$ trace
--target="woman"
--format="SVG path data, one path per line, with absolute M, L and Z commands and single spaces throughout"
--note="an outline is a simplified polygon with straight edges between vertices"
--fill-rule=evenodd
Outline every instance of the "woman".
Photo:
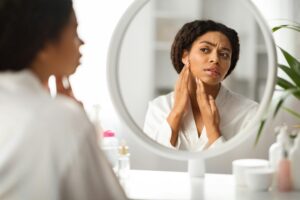
M 144 131 L 153 139 L 162 144 L 171 148 L 194 151 L 199 150 L 203 150 L 220 144 L 234 136 L 234 134 L 244 128 L 255 112 L 257 108 L 257 103 L 251 100 L 234 93 L 224 87 L 221 83 L 234 69 L 239 57 L 239 39 L 236 31 L 220 23 L 209 20 L 197 20 L 186 24 L 180 29 L 176 36 L 172 45 L 171 54 L 172 63 L 179 75 L 174 92 L 157 98 L 150 102 L 145 120 Z
M 65 95 L 59 95 L 53 99 L 43 84 L 47 82 L 50 75 L 56 75 L 58 82 L 58 91 L 68 95 L 72 94 L 71 88 L 64 89 L 61 82 L 63 77 L 67 77 L 74 73 L 79 63 L 80 56 L 79 48 L 83 43 L 77 34 L 77 23 L 71 0 L 0 0 L 0 122 L 0 199 L 28 199 L 32 200 L 59 199 L 67 200 L 109 199 L 126 199 L 125 195 L 102 152 L 100 152 L 97 144 L 95 131 L 84 112 L 81 105 Z

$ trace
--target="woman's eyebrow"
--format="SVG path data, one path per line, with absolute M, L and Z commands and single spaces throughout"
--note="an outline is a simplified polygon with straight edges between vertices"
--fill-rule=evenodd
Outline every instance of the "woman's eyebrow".
M 200 41 L 199 44 L 203 43 L 206 44 L 210 45 L 211 46 L 216 47 L 216 44 L 213 43 L 208 41 Z M 220 49 L 231 52 L 231 50 L 230 49 L 226 47 L 223 47 Z
M 216 46 L 217 45 L 213 43 L 208 41 L 200 41 L 199 44 L 204 43 L 212 46 Z

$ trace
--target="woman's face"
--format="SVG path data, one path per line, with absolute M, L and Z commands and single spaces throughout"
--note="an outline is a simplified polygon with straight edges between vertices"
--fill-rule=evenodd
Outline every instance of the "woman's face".
M 77 21 L 74 12 L 72 12 L 69 22 L 64 28 L 61 33 L 59 40 L 54 42 L 48 43 L 47 47 L 49 48 L 47 61 L 52 70 L 54 75 L 63 76 L 68 76 L 74 73 L 77 67 L 80 63 L 81 54 L 79 50 L 80 47 L 83 43 L 79 37 L 77 33 Z
M 205 83 L 209 85 L 216 85 L 220 83 L 224 78 L 230 68 L 232 51 L 231 45 L 228 39 L 225 35 L 220 32 L 212 31 L 214 32 L 208 32 L 198 37 L 193 43 L 190 52 L 185 52 L 182 59 L 184 63 L 189 60 L 190 65 L 190 69 L 194 77 L 197 77 Z

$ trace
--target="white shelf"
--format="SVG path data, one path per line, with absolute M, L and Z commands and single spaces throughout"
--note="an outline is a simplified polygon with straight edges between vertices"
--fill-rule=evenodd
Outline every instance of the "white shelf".
M 151 200 L 162 199 L 169 200 L 174 199 L 189 200 L 194 199 L 212 200 L 210 199 L 239 200 L 276 200 L 281 199 L 296 200 L 300 200 L 300 191 L 282 192 L 278 192 L 276 189 L 268 191 L 252 191 L 245 187 L 236 187 L 233 175 L 227 174 L 205 174 L 205 178 L 191 178 L 187 172 L 154 171 L 140 170 L 131 170 L 129 178 L 121 181 L 121 183 L 129 199 L 147 199 Z
M 174 38 L 179 29 L 186 23 L 194 20 L 199 18 L 200 14 L 202 10 L 199 0 L 156 0 L 152 2 L 154 3 L 153 12 L 154 33 L 154 47 L 153 51 L 154 51 L 155 70 L 154 74 L 155 80 L 155 94 L 160 95 L 173 90 L 177 79 L 178 75 L 172 65 L 170 57 L 171 46 Z

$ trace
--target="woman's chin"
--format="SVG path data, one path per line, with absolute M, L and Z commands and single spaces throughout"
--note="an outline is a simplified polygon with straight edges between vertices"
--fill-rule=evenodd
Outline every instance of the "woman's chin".
M 69 69 L 67 73 L 70 75 L 72 75 L 76 72 L 77 68 L 81 65 L 79 63 L 75 65 L 74 65 L 71 67 Z
M 221 81 L 219 79 L 215 79 L 214 77 L 214 79 L 210 78 L 202 78 L 204 79 L 200 79 L 206 84 L 212 86 L 219 85 Z

